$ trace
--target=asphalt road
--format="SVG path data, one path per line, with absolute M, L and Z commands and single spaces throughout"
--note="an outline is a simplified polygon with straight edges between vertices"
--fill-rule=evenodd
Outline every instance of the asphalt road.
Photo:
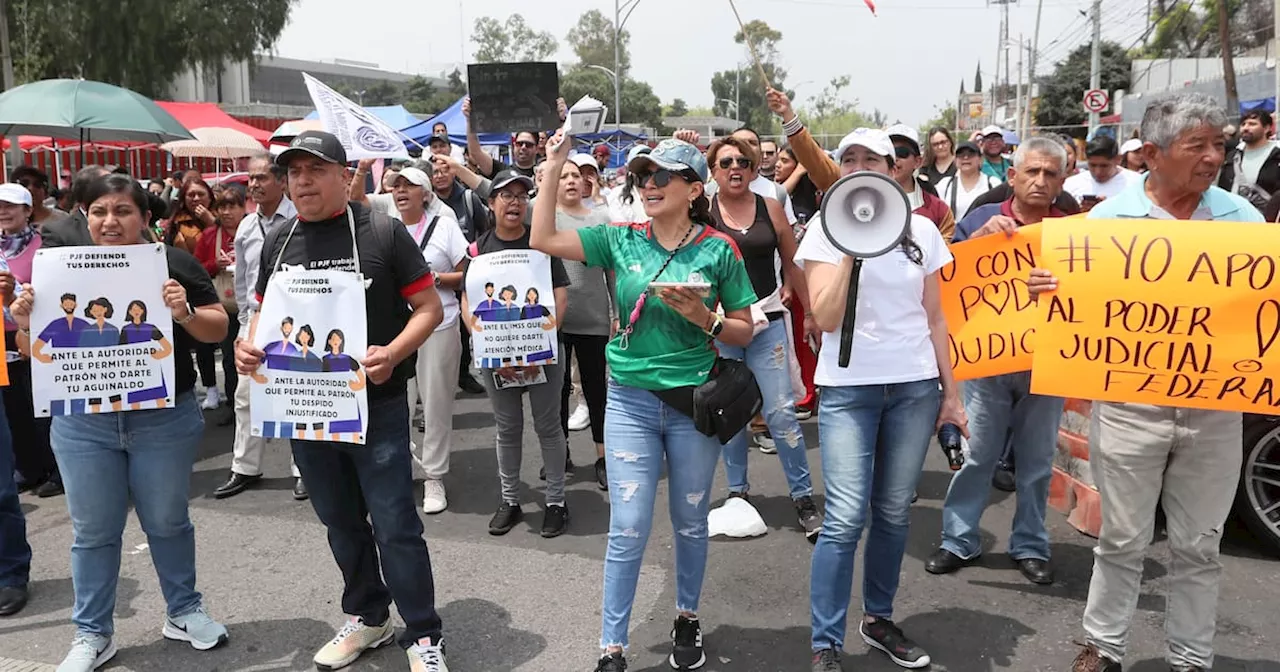
M 448 512 L 424 517 L 452 671 L 459 672 L 561 672 L 593 669 L 597 654 L 602 565 L 608 519 L 607 497 L 596 489 L 589 466 L 595 455 L 585 432 L 572 436 L 572 453 L 580 467 L 568 487 L 571 532 L 551 541 L 539 537 L 538 452 L 531 448 L 524 464 L 526 522 L 504 538 L 487 535 L 487 522 L 499 500 L 491 420 L 486 399 L 471 397 L 457 403 Z M 141 530 L 132 516 L 126 531 L 116 617 L 119 654 L 107 669 L 138 672 L 310 670 L 312 655 L 340 625 L 340 577 L 311 507 L 291 500 L 286 445 L 272 449 L 265 463 L 267 479 L 255 489 L 229 500 L 213 500 L 210 492 L 226 478 L 231 456 L 230 428 L 213 425 L 220 411 L 211 413 L 201 454 L 192 476 L 191 514 L 197 528 L 199 584 L 211 613 L 229 626 L 230 645 L 204 654 L 160 637 L 163 603 Z M 1077 533 L 1054 511 L 1048 515 L 1059 582 L 1047 588 L 1027 584 L 1004 555 L 1013 509 L 1011 496 L 997 493 L 982 523 L 986 553 L 980 564 L 945 578 L 926 575 L 921 564 L 937 543 L 948 473 L 940 450 L 930 454 L 914 511 L 896 617 L 905 630 L 933 654 L 934 670 L 949 672 L 1000 670 L 1061 672 L 1070 668 L 1090 574 L 1092 540 Z M 701 611 L 710 672 L 807 671 L 809 653 L 808 582 L 811 547 L 797 531 L 777 457 L 752 452 L 753 501 L 771 528 L 765 537 L 743 541 L 712 541 Z M 17 617 L 0 620 L 0 670 L 18 669 L 19 661 L 58 663 L 71 639 L 70 524 L 62 498 L 43 500 L 23 497 L 34 554 L 32 603 Z M 1259 557 L 1247 533 L 1234 524 L 1226 542 L 1217 637 L 1217 672 L 1280 672 L 1280 561 Z M 632 624 L 631 671 L 665 671 L 674 601 L 672 538 L 663 487 L 639 585 Z M 1162 672 L 1167 546 L 1160 541 L 1149 555 L 1126 668 L 1132 672 Z M 869 653 L 853 632 L 844 669 L 880 672 L 897 669 L 879 653 Z M 365 671 L 408 669 L 402 653 L 386 646 L 348 669 Z M 816 485 L 820 490 L 821 473 L 814 421 L 804 423 Z M 724 494 L 722 472 L 716 484 L 718 505 Z M 858 600 L 860 578 L 855 578 L 854 605 Z

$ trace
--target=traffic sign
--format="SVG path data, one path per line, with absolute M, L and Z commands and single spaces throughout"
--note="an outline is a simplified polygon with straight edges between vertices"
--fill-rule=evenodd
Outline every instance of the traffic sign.
M 1091 113 L 1100 113 L 1106 110 L 1109 106 L 1110 101 L 1108 92 L 1100 89 L 1093 89 L 1085 91 L 1083 99 L 1084 108 Z

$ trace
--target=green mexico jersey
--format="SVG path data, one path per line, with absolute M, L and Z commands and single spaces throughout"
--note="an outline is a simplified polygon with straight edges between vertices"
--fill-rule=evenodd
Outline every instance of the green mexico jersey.
M 705 282 L 712 286 L 706 305 L 713 311 L 718 301 L 728 312 L 747 308 L 757 300 L 738 248 L 729 238 L 709 227 L 703 227 L 693 241 L 680 248 L 660 276 L 654 277 L 670 252 L 652 239 L 649 223 L 620 223 L 583 228 L 578 231 L 588 265 L 614 271 L 621 330 L 626 331 L 636 300 L 646 291 L 650 282 Z M 606 351 L 612 377 L 621 385 L 651 390 L 660 390 L 699 385 L 705 382 L 716 359 L 716 352 L 706 333 L 667 306 L 657 297 L 648 297 L 624 349 L 621 333 L 610 342 Z

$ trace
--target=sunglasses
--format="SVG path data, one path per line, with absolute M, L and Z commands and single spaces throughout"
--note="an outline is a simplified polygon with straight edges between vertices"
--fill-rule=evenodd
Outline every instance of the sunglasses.
M 644 188 L 652 178 L 654 186 L 661 189 L 666 187 L 671 183 L 672 179 L 677 177 L 691 183 L 697 179 L 687 174 L 692 171 L 683 170 L 678 172 L 660 168 L 653 171 L 634 172 L 637 186 Z
M 903 145 L 895 146 L 894 152 L 896 157 L 902 159 L 908 158 L 914 155 L 914 151 L 910 147 Z
M 719 157 L 718 166 L 722 169 L 728 169 L 736 165 L 737 168 L 743 169 L 747 169 L 751 167 L 751 162 L 748 158 L 743 156 L 731 157 Z
M 536 143 L 531 141 L 516 141 L 515 146 L 522 148 L 532 148 L 536 146 Z

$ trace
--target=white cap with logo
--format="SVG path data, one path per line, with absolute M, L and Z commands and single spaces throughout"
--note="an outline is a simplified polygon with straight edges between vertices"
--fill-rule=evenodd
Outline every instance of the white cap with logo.
M 13 183 L 0 184 L 0 201 L 23 206 L 32 207 L 33 203 L 32 197 L 30 193 L 26 188 L 19 184 Z

